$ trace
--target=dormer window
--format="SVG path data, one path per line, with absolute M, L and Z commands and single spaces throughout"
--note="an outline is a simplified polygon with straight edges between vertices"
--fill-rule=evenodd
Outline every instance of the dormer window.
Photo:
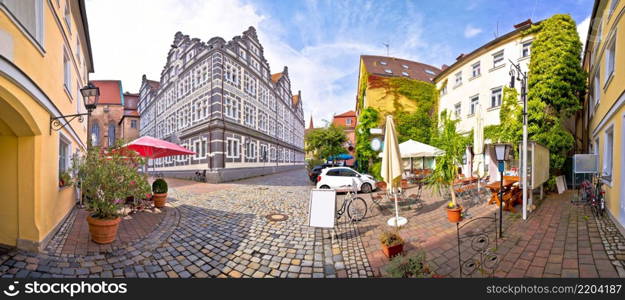
M 408 65 L 402 64 L 402 66 L 404 69 L 408 69 L 410 67 L 406 66 Z
M 427 69 L 424 71 L 428 74 L 432 75 L 436 75 L 436 73 L 434 71 Z
M 392 74 L 392 70 L 390 69 L 385 69 L 385 71 L 384 69 L 385 73 L 390 74 Z
M 380 61 L 380 64 L 386 66 L 387 64 L 388 63 L 384 61 Z
M 410 74 L 405 71 L 402 71 L 402 75 L 408 77 L 409 75 Z

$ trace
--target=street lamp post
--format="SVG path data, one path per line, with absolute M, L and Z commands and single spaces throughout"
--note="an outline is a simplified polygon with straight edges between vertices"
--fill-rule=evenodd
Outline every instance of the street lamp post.
M 527 155 L 528 143 L 527 108 L 527 73 L 521 70 L 520 64 L 514 64 L 510 59 L 511 65 L 510 73 L 511 77 L 510 87 L 514 88 L 515 79 L 521 82 L 521 97 L 523 104 L 523 144 L 521 154 L 522 163 L 520 177 L 521 175 L 522 187 L 522 216 L 525 221 L 527 218 L 527 202 L 528 198 L 527 179 Z
M 50 135 L 52 132 L 52 130 L 59 131 L 70 123 L 73 119 L 78 119 L 79 122 L 83 122 L 84 116 L 87 116 L 87 133 L 89 134 L 90 129 L 89 126 L 89 118 L 92 112 L 97 106 L 98 101 L 100 93 L 98 88 L 90 83 L 88 85 L 80 89 L 80 91 L 84 99 L 84 106 L 88 113 L 80 113 L 68 115 L 63 115 L 56 117 L 51 117 L 49 127 Z M 90 147 L 90 136 L 88 136 L 87 146 Z
M 500 178 L 499 201 L 499 238 L 503 237 L 502 223 L 503 217 L 503 181 L 504 163 L 508 158 L 510 154 L 510 149 L 513 147 L 509 144 L 494 144 L 495 152 L 498 163 L 498 169 L 500 173 Z

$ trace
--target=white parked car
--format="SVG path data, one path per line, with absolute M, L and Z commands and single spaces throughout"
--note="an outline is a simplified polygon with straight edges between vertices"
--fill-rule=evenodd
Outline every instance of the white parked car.
M 345 167 L 334 167 L 323 169 L 321 173 L 317 178 L 317 182 L 316 187 L 319 189 L 334 189 L 338 191 L 348 191 L 352 190 L 352 183 L 356 182 L 358 192 L 368 193 L 372 192 L 376 186 L 376 181 L 371 175 L 361 174 L 351 168 Z

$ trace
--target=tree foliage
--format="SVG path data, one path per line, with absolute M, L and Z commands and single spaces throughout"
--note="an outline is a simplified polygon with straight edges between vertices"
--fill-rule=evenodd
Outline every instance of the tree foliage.
M 516 146 L 512 148 L 516 151 L 516 147 L 522 139 L 522 131 L 523 113 L 521 104 L 519 104 L 519 97 L 518 92 L 515 88 L 504 87 L 502 105 L 500 110 L 499 125 L 493 125 L 485 126 L 484 131 L 484 138 L 489 139 L 493 142 L 501 142 L 510 143 Z
M 341 154 L 345 152 L 343 145 L 347 141 L 347 137 L 342 129 L 333 125 L 326 128 L 318 128 L 311 131 L 305 136 L 306 144 L 307 146 L 305 151 L 314 153 L 315 158 L 326 158 L 336 155 Z
M 570 132 L 563 127 L 563 121 L 581 108 L 580 100 L 585 92 L 587 75 L 582 68 L 581 63 L 582 44 L 579 38 L 575 22 L 569 15 L 557 14 L 530 29 L 528 33 L 536 33 L 531 49 L 532 57 L 529 67 L 528 82 L 528 135 L 530 139 L 546 146 L 550 151 L 550 167 L 553 175 L 559 174 L 568 153 L 574 146 L 574 139 Z
M 431 175 L 427 177 L 426 182 L 429 186 L 441 193 L 446 187 L 451 194 L 453 204 L 457 206 L 456 197 L 453 187 L 453 183 L 457 176 L 458 172 L 458 166 L 462 165 L 462 158 L 465 152 L 466 147 L 471 139 L 457 132 L 457 126 L 458 120 L 452 120 L 446 109 L 441 113 L 440 122 L 436 133 L 432 138 L 432 145 L 444 151 L 443 155 L 436 157 L 436 165 Z

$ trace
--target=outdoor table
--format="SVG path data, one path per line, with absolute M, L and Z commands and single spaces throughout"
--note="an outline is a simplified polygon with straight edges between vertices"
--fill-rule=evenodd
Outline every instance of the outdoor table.
M 504 179 L 503 182 L 504 196 L 503 194 L 504 206 L 504 210 L 514 212 L 513 203 L 514 198 L 511 192 L 511 189 L 514 184 L 518 182 L 518 179 Z M 491 197 L 488 203 L 491 204 L 496 202 L 498 206 L 500 203 L 499 194 L 501 182 L 493 182 L 485 186 L 491 191 Z

